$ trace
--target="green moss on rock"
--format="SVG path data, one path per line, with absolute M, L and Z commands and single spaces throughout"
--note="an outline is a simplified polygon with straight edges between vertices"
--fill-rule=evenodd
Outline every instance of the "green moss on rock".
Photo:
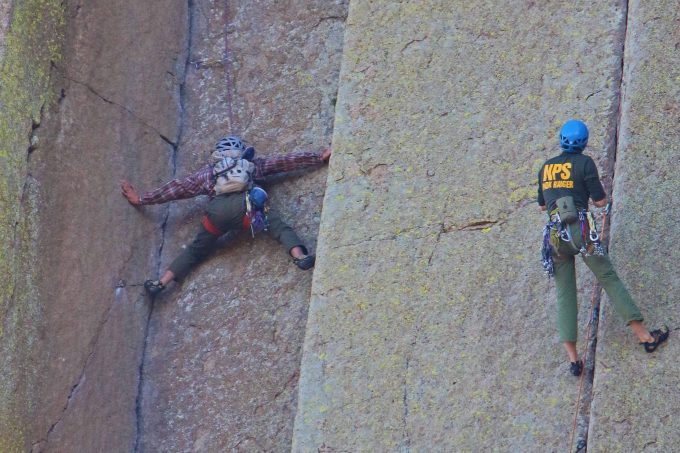
M 64 20 L 64 6 L 59 0 L 15 0 L 4 42 L 4 54 L 0 66 L 0 194 L 0 272 L 3 278 L 0 282 L 0 312 L 4 316 L 0 328 L 3 356 L 0 363 L 5 371 L 0 376 L 0 452 L 26 451 L 26 434 L 22 428 L 30 402 L 30 389 L 23 375 L 30 365 L 25 363 L 29 354 L 26 349 L 30 343 L 28 324 L 33 326 L 36 321 L 22 306 L 28 299 L 26 292 L 31 278 L 30 259 L 24 252 L 33 248 L 24 242 L 34 236 L 30 230 L 32 210 L 26 203 L 27 156 L 32 126 L 40 123 L 42 109 L 52 97 L 49 88 L 49 78 L 52 62 L 59 62 Z

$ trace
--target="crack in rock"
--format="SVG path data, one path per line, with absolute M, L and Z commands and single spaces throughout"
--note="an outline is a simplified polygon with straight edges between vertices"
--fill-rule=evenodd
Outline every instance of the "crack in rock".
M 415 38 L 410 41 L 403 46 L 401 50 L 402 53 L 406 50 L 412 45 L 422 42 L 428 39 L 428 35 L 423 36 L 425 37 L 419 38 Z
M 471 231 L 484 230 L 498 224 L 501 224 L 502 222 L 498 220 L 482 220 L 473 222 L 460 226 L 452 228 L 447 228 L 446 232 L 450 232 L 454 230 L 463 231 Z
M 94 95 L 106 103 L 119 107 L 128 113 L 146 127 L 154 131 L 164 141 L 174 147 L 178 145 L 175 142 L 166 136 L 157 128 L 146 121 L 129 108 L 107 98 L 101 94 L 90 85 L 87 83 L 71 77 L 64 71 L 59 68 L 56 65 L 54 66 L 63 78 L 84 87 Z
M 187 0 L 187 32 L 184 50 L 185 54 L 185 68 L 179 88 L 179 122 L 176 142 L 167 139 L 157 130 L 150 126 L 154 130 L 172 147 L 172 177 L 177 176 L 179 145 L 182 138 L 186 121 L 186 110 L 184 105 L 186 96 L 186 75 L 191 64 L 192 37 L 194 33 L 193 24 L 197 8 L 193 0 Z M 133 452 L 140 451 L 142 435 L 143 412 L 144 367 L 149 341 L 150 327 L 155 305 L 151 303 L 144 330 L 144 337 L 138 370 L 138 377 L 137 394 L 135 400 L 135 434 Z M 163 253 L 167 232 L 167 226 L 170 215 L 170 205 L 168 205 L 161 225 L 160 232 L 161 237 L 156 260 L 156 272 L 160 274 Z M 121 107 L 129 111 L 126 107 Z
M 408 374 L 410 367 L 410 358 L 406 356 L 404 370 L 405 368 L 403 383 L 403 418 L 402 420 L 403 424 L 404 440 L 406 451 L 409 452 L 411 451 L 411 438 L 410 433 L 408 427 L 408 420 L 410 408 L 408 398 Z
M 79 379 L 72 387 L 70 391 L 65 404 L 57 421 L 51 425 L 44 439 L 37 442 L 38 443 L 44 442 L 49 443 L 50 436 L 54 430 L 62 421 L 71 404 L 73 398 L 82 384 L 86 381 L 86 370 L 96 352 L 102 332 L 109 319 L 115 305 L 116 299 L 114 297 L 104 317 L 104 318 L 100 323 L 95 334 L 90 352 L 89 352 L 81 371 Z
M 319 19 L 312 27 L 313 30 L 317 29 L 323 22 L 338 21 L 345 22 L 347 18 L 344 16 L 331 15 L 333 16 L 326 16 L 319 18 Z

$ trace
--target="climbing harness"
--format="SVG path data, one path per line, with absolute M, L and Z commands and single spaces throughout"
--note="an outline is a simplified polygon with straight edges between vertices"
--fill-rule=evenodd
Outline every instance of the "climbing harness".
M 551 232 L 556 226 L 554 222 L 550 222 L 544 227 L 543 234 L 543 246 L 541 251 L 542 257 L 542 263 L 545 273 L 549 278 L 554 276 L 554 261 L 552 255 L 552 246 L 550 240 Z
M 582 239 L 580 248 L 576 247 L 573 241 L 573 238 L 567 223 L 563 222 L 560 217 L 559 212 L 555 211 L 551 214 L 548 222 L 545 226 L 543 232 L 543 244 L 541 252 L 544 271 L 549 278 L 554 276 L 554 264 L 552 251 L 555 245 L 551 240 L 551 235 L 566 243 L 568 243 L 584 257 L 595 256 L 604 256 L 606 253 L 601 241 L 592 212 L 583 210 L 578 210 L 578 220 Z M 609 203 L 604 212 L 605 216 L 609 213 Z
M 541 252 L 542 256 L 542 263 L 545 273 L 549 278 L 554 276 L 554 261 L 552 253 L 553 249 L 557 247 L 557 244 L 552 243 L 560 240 L 571 244 L 575 247 L 572 240 L 572 236 L 567 223 L 563 222 L 557 210 L 555 210 L 550 215 L 548 223 L 545 226 L 543 232 L 543 244 Z
M 207 214 L 206 214 L 201 218 L 201 222 L 205 230 L 209 233 L 215 236 L 221 236 L 225 233 L 224 232 L 217 228 L 210 220 Z

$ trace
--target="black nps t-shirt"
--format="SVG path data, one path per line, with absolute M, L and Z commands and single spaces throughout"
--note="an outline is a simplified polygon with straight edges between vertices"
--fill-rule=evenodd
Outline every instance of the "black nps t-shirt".
M 580 209 L 588 209 L 588 199 L 591 198 L 595 201 L 599 201 L 605 198 L 606 194 L 599 179 L 597 168 L 591 157 L 581 154 L 563 153 L 546 161 L 538 174 L 538 194 L 537 201 L 540 206 L 546 206 L 549 211 L 556 208 L 556 200 L 562 197 L 571 195 L 574 199 L 576 207 Z

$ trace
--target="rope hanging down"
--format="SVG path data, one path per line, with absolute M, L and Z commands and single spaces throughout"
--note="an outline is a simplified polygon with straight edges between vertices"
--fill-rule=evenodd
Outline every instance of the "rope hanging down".
M 596 305 L 599 309 L 600 294 L 602 289 L 597 281 L 595 281 L 592 288 L 591 297 L 591 305 L 588 320 L 588 326 L 586 335 L 586 339 L 581 356 L 584 361 L 584 367 L 579 380 L 579 388 L 576 400 L 572 429 L 570 437 L 569 452 L 573 451 L 574 438 L 576 430 L 585 376 L 587 372 L 586 363 L 586 354 L 589 346 L 592 340 L 591 335 L 593 324 L 593 315 Z M 611 202 L 609 203 L 603 212 L 603 218 L 601 232 L 600 243 L 605 244 L 608 227 L 607 223 Z M 577 451 L 581 450 L 586 445 L 577 445 Z
M 228 30 L 229 20 L 228 16 L 229 0 L 225 0 L 224 3 L 223 15 L 224 27 L 224 46 L 223 65 L 225 74 L 226 88 L 226 97 L 227 111 L 229 123 L 229 130 L 236 132 L 233 115 L 233 85 L 231 77 L 231 55 L 229 51 L 228 38 Z

